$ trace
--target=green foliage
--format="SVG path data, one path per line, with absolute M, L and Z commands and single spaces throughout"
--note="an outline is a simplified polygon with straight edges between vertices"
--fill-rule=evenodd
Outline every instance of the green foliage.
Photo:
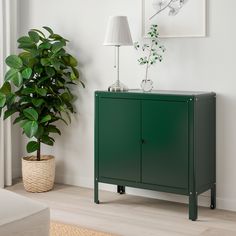
M 65 48 L 67 44 L 68 40 L 57 34 L 55 34 L 51 28 L 45 26 L 46 34 L 40 30 L 36 29 L 31 29 L 26 36 L 21 37 L 16 41 L 19 43 L 18 47 L 23 51 L 17 55 L 11 55 L 7 57 L 5 61 L 9 68 L 5 76 L 5 81 L 3 85 L 0 89 L 0 116 L 4 114 L 5 119 L 16 113 L 17 115 L 14 124 L 19 123 L 28 138 L 33 138 L 37 139 L 28 143 L 26 148 L 29 153 L 36 151 L 40 152 L 40 142 L 53 146 L 55 140 L 50 135 L 54 133 L 61 135 L 60 130 L 53 123 L 59 120 L 67 122 L 64 118 L 64 113 L 70 122 L 70 114 L 74 113 L 73 102 L 75 98 L 70 88 L 78 82 L 84 87 L 83 83 L 79 78 L 79 72 L 77 68 L 78 62 L 72 55 L 67 52 Z
M 148 41 L 150 42 L 141 44 L 137 42 L 134 43 L 134 46 L 136 50 L 141 50 L 144 54 L 144 56 L 139 58 L 138 61 L 140 65 L 146 65 L 146 80 L 147 78 L 149 68 L 153 65 L 158 61 L 160 61 L 161 62 L 163 58 L 162 55 L 165 51 L 166 50 L 164 46 L 160 44 L 158 28 L 158 25 L 151 25 L 148 34 Z
M 22 62 L 21 58 L 15 55 L 9 55 L 11 56 L 7 57 L 5 61 L 8 66 L 15 69 L 19 69 L 23 66 L 23 62 Z
M 4 105 L 6 101 L 6 95 L 0 92 L 0 107 L 1 109 Z
M 27 147 L 26 148 L 28 153 L 31 153 L 37 150 L 38 150 L 39 146 L 38 142 L 34 141 L 30 141 L 27 145 Z

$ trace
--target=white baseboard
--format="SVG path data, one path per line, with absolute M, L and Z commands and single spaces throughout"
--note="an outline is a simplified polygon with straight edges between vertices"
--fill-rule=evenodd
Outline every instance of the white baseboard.
M 127 187 L 126 189 L 126 193 L 132 195 L 145 197 L 158 199 L 163 200 L 188 204 L 188 197 L 186 196 L 179 195 L 175 194 L 165 193 L 155 191 L 147 190 L 132 188 Z M 77 176 L 63 175 L 57 175 L 56 178 L 56 182 L 71 185 L 83 187 L 88 188 L 92 188 L 93 190 L 93 179 L 89 178 L 82 178 Z M 236 199 L 231 199 L 221 198 L 217 197 L 216 202 L 217 209 L 229 210 L 230 211 L 236 211 Z M 210 196 L 209 191 L 199 196 L 198 200 L 198 204 L 201 206 L 208 207 L 210 206 Z M 116 192 L 116 187 L 115 185 L 105 184 L 100 183 L 99 185 L 99 189 L 108 191 L 112 192 Z
M 220 209 L 232 211 L 236 211 L 236 199 L 232 199 L 222 198 L 217 197 L 216 199 L 217 205 L 217 209 Z
M 88 188 L 93 188 L 93 179 L 89 178 L 85 178 L 77 176 L 71 175 L 62 175 L 56 174 L 55 181 L 56 183 L 65 184 L 76 186 L 78 186 Z

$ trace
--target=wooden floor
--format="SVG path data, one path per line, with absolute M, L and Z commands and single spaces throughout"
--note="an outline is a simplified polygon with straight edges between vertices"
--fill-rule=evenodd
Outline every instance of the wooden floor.
M 20 194 L 45 203 L 51 208 L 51 220 L 73 224 L 88 228 L 112 233 L 125 236 L 183 236 L 187 235 L 214 236 L 236 236 L 236 212 L 232 212 L 219 210 L 211 210 L 208 208 L 199 208 L 199 219 L 195 222 L 188 220 L 188 205 L 175 203 L 140 197 L 125 195 L 121 195 L 104 191 L 100 191 L 100 198 L 101 204 L 97 205 L 93 203 L 93 190 L 84 188 L 64 185 L 56 185 L 53 191 L 39 194 L 28 193 L 24 191 L 22 183 L 17 183 L 13 186 L 8 188 L 10 190 Z

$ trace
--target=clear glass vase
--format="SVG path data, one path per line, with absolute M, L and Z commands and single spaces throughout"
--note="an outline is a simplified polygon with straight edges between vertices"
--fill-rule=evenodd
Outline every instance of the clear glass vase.
M 149 79 L 143 79 L 141 83 L 141 87 L 144 92 L 148 92 L 152 91 L 153 87 L 153 81 Z

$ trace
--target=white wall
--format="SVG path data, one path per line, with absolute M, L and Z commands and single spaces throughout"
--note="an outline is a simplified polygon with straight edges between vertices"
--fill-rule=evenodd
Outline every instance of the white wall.
M 63 137 L 58 137 L 54 149 L 44 148 L 44 153 L 53 153 L 57 159 L 57 181 L 65 183 L 89 187 L 93 187 L 93 169 L 94 165 L 93 158 L 94 99 L 93 95 L 95 90 L 106 89 L 114 81 L 115 75 L 113 68 L 113 48 L 102 46 L 107 22 L 109 15 L 116 15 L 120 14 L 129 16 L 130 25 L 134 40 L 139 40 L 141 33 L 141 0 L 59 0 L 20 0 L 20 33 L 25 34 L 30 27 L 38 28 L 44 25 L 50 26 L 57 32 L 63 35 L 71 41 L 69 49 L 79 59 L 82 78 L 86 84 L 86 89 L 75 88 L 79 98 L 76 103 L 78 113 L 73 120 L 72 125 L 68 127 L 63 127 Z M 236 210 L 236 190 L 235 186 L 236 174 L 236 154 L 235 150 L 236 138 L 236 95 L 235 90 L 236 84 L 235 61 L 236 45 L 236 28 L 233 24 L 236 20 L 236 0 L 208 0 L 207 19 L 208 37 L 202 38 L 175 38 L 163 40 L 167 50 L 164 56 L 164 61 L 152 69 L 150 76 L 155 82 L 155 87 L 159 89 L 216 91 L 217 95 L 217 199 L 218 207 L 231 210 Z M 121 79 L 131 88 L 138 88 L 144 73 L 144 68 L 140 67 L 136 61 L 138 54 L 132 47 L 122 47 L 121 52 Z M 176 198 L 172 195 L 140 190 L 129 189 L 129 193 L 187 201 L 181 197 Z M 202 203 L 208 202 L 208 197 Z M 110 189 L 114 188 L 103 186 Z

